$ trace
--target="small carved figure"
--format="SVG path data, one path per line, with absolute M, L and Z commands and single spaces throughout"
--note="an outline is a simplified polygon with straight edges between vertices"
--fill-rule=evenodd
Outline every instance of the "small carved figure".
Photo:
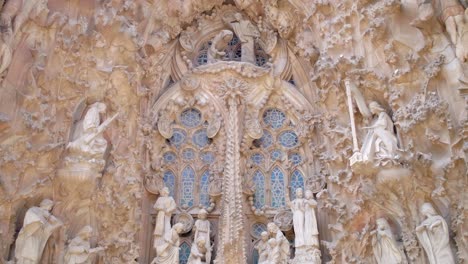
M 306 247 L 312 246 L 318 248 L 319 244 L 318 236 L 319 234 L 317 226 L 317 222 L 316 218 L 315 209 L 317 207 L 317 203 L 314 198 L 311 190 L 306 190 L 305 194 L 304 209 L 304 243 Z
M 268 248 L 267 261 L 263 263 L 268 264 L 277 264 L 288 263 L 286 262 L 282 262 L 281 250 L 279 246 L 279 241 L 274 238 L 270 238 L 268 241 Z
M 93 259 L 93 255 L 105 249 L 102 247 L 91 248 L 90 242 L 89 240 L 91 236 L 93 230 L 91 226 L 84 226 L 78 233 L 76 237 L 71 240 L 66 251 L 64 259 L 66 264 L 91 264 Z
M 239 39 L 242 44 L 241 49 L 241 61 L 255 64 L 255 59 L 254 40 L 260 36 L 258 29 L 248 19 L 244 19 L 240 13 L 235 13 L 233 17 L 228 16 L 223 20 L 230 25 L 236 35 Z
M 270 223 L 267 225 L 267 229 L 271 237 L 275 239 L 275 243 L 274 248 L 269 247 L 269 252 L 273 252 L 274 250 L 278 250 L 279 254 L 279 261 L 277 262 L 270 262 L 273 263 L 288 263 L 289 257 L 290 256 L 289 243 L 285 236 L 284 235 L 275 223 Z M 270 255 L 269 253 L 268 260 L 272 259 L 271 258 Z M 270 241 L 269 239 L 269 243 L 270 245 Z
M 176 204 L 173 198 L 169 196 L 169 190 L 166 186 L 160 192 L 161 196 L 157 199 L 155 203 L 154 208 L 157 212 L 156 217 L 156 221 L 154 233 L 154 246 L 157 250 L 157 247 L 165 243 L 165 238 L 167 234 L 171 232 L 171 223 L 170 223 L 172 215 L 176 208 Z M 183 229 L 183 224 L 180 224 L 182 227 Z
M 198 241 L 202 240 L 205 241 L 205 254 L 204 258 L 206 262 L 206 263 L 210 263 L 211 259 L 211 255 L 210 234 L 210 223 L 208 219 L 207 221 L 207 211 L 204 209 L 200 209 L 198 216 L 198 219 L 196 220 L 193 229 L 194 233 L 195 231 L 194 237 L 194 241 L 198 243 Z
M 304 226 L 305 220 L 304 222 L 305 204 L 305 200 L 303 197 L 303 189 L 299 188 L 295 190 L 296 194 L 296 197 L 293 201 L 289 201 L 289 196 L 287 195 L 286 197 L 288 205 L 291 209 L 293 213 L 293 223 L 295 238 L 295 247 L 298 248 L 304 246 L 304 237 L 305 233 L 304 230 Z
M 156 251 L 156 256 L 150 264 L 179 264 L 179 251 L 180 239 L 179 235 L 183 229 L 183 224 L 177 222 L 169 231 L 165 236 L 163 242 L 159 245 L 155 247 Z
M 372 231 L 370 235 L 373 235 L 372 240 L 373 252 L 378 264 L 399 264 L 403 263 L 403 258 L 394 238 L 387 220 L 383 218 L 380 218 L 376 220 L 377 226 L 376 230 Z
M 455 263 L 449 242 L 449 232 L 447 223 L 442 216 L 438 215 L 430 203 L 424 203 L 419 211 L 427 218 L 416 228 L 416 234 L 427 255 L 430 264 L 453 264 Z
M 209 49 L 207 53 L 207 62 L 209 63 L 213 63 L 222 60 L 226 53 L 224 51 L 228 44 L 231 40 L 233 36 L 233 35 L 232 31 L 228 30 L 222 30 L 221 32 L 216 35 L 212 41 L 212 44 Z
M 16 264 L 37 264 L 41 259 L 46 243 L 53 232 L 63 225 L 62 222 L 50 213 L 53 206 L 53 201 L 46 199 L 41 202 L 39 207 L 31 207 L 26 213 L 24 220 L 23 226 L 19 233 L 16 243 L 15 252 Z
M 204 239 L 200 239 L 193 243 L 193 244 L 191 248 L 191 251 L 187 264 L 204 264 L 209 263 L 206 259 L 207 251 L 208 253 L 208 248 L 206 248 L 206 242 Z
M 265 264 L 268 259 L 269 248 L 268 243 L 269 238 L 268 234 L 269 233 L 265 231 L 261 233 L 261 239 L 257 244 L 255 247 L 259 255 L 258 264 Z

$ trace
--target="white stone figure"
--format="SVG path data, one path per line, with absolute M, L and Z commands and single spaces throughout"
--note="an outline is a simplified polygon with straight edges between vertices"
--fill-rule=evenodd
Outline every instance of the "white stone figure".
M 275 243 L 276 243 L 274 248 L 269 247 L 269 252 L 277 252 L 274 250 L 278 250 L 279 260 L 278 262 L 272 262 L 275 263 L 288 263 L 289 257 L 290 257 L 289 242 L 281 231 L 275 223 L 270 223 L 267 225 L 267 229 L 271 237 L 275 239 Z M 268 259 L 269 261 L 272 259 L 269 255 Z M 276 259 L 276 255 L 275 257 L 272 257 Z M 270 241 L 269 239 L 269 243 L 270 245 Z
M 233 18 L 227 17 L 223 20 L 230 25 L 236 35 L 239 39 L 242 44 L 241 48 L 242 50 L 241 61 L 245 62 L 249 62 L 255 64 L 256 58 L 255 60 L 254 40 L 260 36 L 258 29 L 247 19 L 244 19 L 240 13 L 235 13 Z
M 316 206 L 317 208 L 317 203 L 314 198 L 311 190 L 306 190 L 305 194 L 304 209 L 304 243 L 306 247 L 312 246 L 318 248 L 319 244 L 318 236 L 319 234 L 317 225 L 317 221 L 315 211 Z
M 224 51 L 228 44 L 231 40 L 233 36 L 233 35 L 232 31 L 228 30 L 223 30 L 215 36 L 212 41 L 212 43 L 207 53 L 207 62 L 209 63 L 213 63 L 222 60 L 226 53 Z
M 401 253 L 397 245 L 387 220 L 383 218 L 380 218 L 376 220 L 377 226 L 376 230 L 372 231 L 370 235 L 373 235 L 372 240 L 373 252 L 375 257 L 378 264 L 399 264 L 403 263 L 403 258 Z
M 212 249 L 210 243 L 210 223 L 208 219 L 207 221 L 207 211 L 204 209 L 200 209 L 198 216 L 198 218 L 195 222 L 193 229 L 194 233 L 194 242 L 202 240 L 205 241 L 205 246 L 206 250 L 205 257 L 206 262 L 209 263 L 211 262 L 211 253 Z
M 268 247 L 267 260 L 263 263 L 268 264 L 279 264 L 288 263 L 286 262 L 282 262 L 281 249 L 278 240 L 274 238 L 270 238 L 267 243 L 268 243 Z
M 206 259 L 206 255 L 208 251 L 208 248 L 206 248 L 206 242 L 205 240 L 201 238 L 202 239 L 197 240 L 192 244 L 191 251 L 187 264 L 204 264 L 209 263 Z
M 53 201 L 46 199 L 41 202 L 39 207 L 31 207 L 26 213 L 24 220 L 23 226 L 19 233 L 16 243 L 15 252 L 16 264 L 37 264 L 41 259 L 46 243 L 53 232 L 63 225 L 62 222 L 50 213 L 53 206 Z
M 304 247 L 304 240 L 305 230 L 304 225 L 305 221 L 304 217 L 305 209 L 305 200 L 303 197 L 303 191 L 301 188 L 295 189 L 296 197 L 293 201 L 288 201 L 288 205 L 291 209 L 293 213 L 293 225 L 295 237 L 295 248 Z M 287 195 L 287 201 L 289 198 Z
M 66 251 L 64 259 L 66 264 L 91 264 L 93 259 L 93 255 L 105 249 L 102 247 L 91 248 L 90 239 L 93 230 L 91 226 L 84 226 L 78 233 L 76 237 L 71 240 Z
M 160 196 L 155 203 L 153 208 L 157 211 L 156 217 L 156 221 L 154 233 L 154 247 L 156 248 L 161 245 L 165 243 L 165 236 L 171 232 L 171 223 L 170 223 L 172 215 L 176 209 L 176 204 L 173 198 L 169 196 L 169 189 L 165 186 L 161 191 Z
M 421 208 L 421 212 L 426 218 L 416 229 L 416 234 L 420 243 L 424 249 L 429 260 L 429 264 L 453 264 L 455 263 L 449 242 L 449 233 L 448 226 L 444 218 L 437 214 L 433 207 L 430 203 L 424 203 Z
M 74 140 L 67 145 L 71 153 L 86 154 L 93 158 L 101 158 L 105 152 L 107 148 L 107 142 L 102 135 L 102 133 L 107 126 L 116 118 L 118 114 L 115 115 L 111 118 L 100 124 L 100 114 L 106 112 L 106 104 L 98 102 L 92 105 L 87 112 L 82 122 L 82 131 L 79 131 Z
M 169 231 L 165 236 L 163 243 L 155 247 L 156 251 L 156 255 L 155 259 L 150 264 L 179 264 L 179 250 L 180 240 L 179 235 L 183 230 L 183 224 L 177 222 Z
M 0 74 L 7 70 L 12 60 L 12 51 L 10 46 L 9 41 L 8 33 L 4 32 L 0 38 Z
M 268 256 L 269 250 L 268 241 L 269 239 L 268 232 L 265 231 L 261 233 L 261 240 L 259 241 L 255 247 L 259 255 L 258 264 L 262 264 L 266 263 Z

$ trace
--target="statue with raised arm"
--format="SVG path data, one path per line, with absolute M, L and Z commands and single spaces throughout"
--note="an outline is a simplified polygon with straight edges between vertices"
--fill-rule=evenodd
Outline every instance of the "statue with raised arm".
M 378 264 L 399 264 L 403 263 L 403 257 L 397 245 L 394 237 L 392 233 L 389 225 L 386 219 L 382 218 L 376 220 L 377 228 L 371 232 L 372 238 L 372 242 L 373 252 L 375 257 Z
M 249 62 L 255 64 L 256 58 L 255 60 L 254 40 L 260 36 L 260 34 L 256 26 L 251 23 L 250 20 L 243 18 L 242 14 L 236 13 L 232 16 L 228 16 L 223 19 L 233 30 L 236 35 L 239 39 L 242 44 L 241 49 L 241 61 L 245 62 Z
M 37 264 L 40 262 L 44 249 L 49 238 L 53 232 L 63 225 L 62 222 L 50 213 L 54 204 L 51 200 L 46 199 L 41 202 L 39 207 L 31 207 L 26 213 L 23 224 L 16 241 L 15 253 L 16 263 L 19 264 Z
M 76 237 L 71 240 L 67 248 L 64 259 L 66 264 L 89 264 L 93 263 L 93 255 L 105 249 L 102 247 L 91 248 L 90 240 L 93 230 L 91 226 L 84 226 L 78 233 Z
M 454 264 L 455 262 L 450 246 L 449 239 L 449 231 L 448 226 L 444 218 L 436 213 L 433 207 L 430 203 L 424 203 L 420 210 L 426 219 L 416 228 L 416 234 L 420 243 L 424 249 L 429 260 L 429 264 Z
M 194 241 L 197 243 L 202 240 L 205 242 L 205 255 L 204 259 L 205 259 L 207 264 L 211 262 L 211 251 L 212 249 L 210 243 L 210 223 L 208 219 L 207 221 L 207 211 L 204 209 L 200 209 L 198 216 L 198 218 L 195 222 L 193 229 L 194 233 L 195 231 L 194 237 Z
M 173 198 L 169 194 L 169 188 L 165 187 L 160 191 L 160 197 L 156 201 L 154 205 L 154 209 L 156 210 L 156 222 L 154 232 L 154 247 L 156 248 L 161 245 L 165 243 L 165 236 L 171 232 L 171 223 L 170 223 L 172 215 L 176 209 L 176 204 Z
M 161 244 L 155 247 L 156 251 L 156 256 L 150 264 L 179 264 L 179 253 L 180 239 L 179 235 L 183 230 L 183 223 L 178 223 L 173 226 L 165 236 Z
M 374 101 L 370 102 L 368 108 L 363 96 L 356 86 L 350 85 L 351 92 L 354 96 L 358 109 L 365 118 L 373 118 L 371 126 L 365 127 L 368 131 L 360 151 L 362 157 L 362 161 L 372 161 L 376 159 L 394 159 L 396 156 L 398 148 L 397 143 L 397 138 L 394 131 L 394 123 L 383 107 Z
M 224 51 L 233 37 L 233 35 L 232 31 L 228 30 L 223 30 L 215 36 L 212 41 L 212 43 L 207 53 L 207 62 L 209 63 L 213 63 L 222 60 L 226 53 Z
M 272 262 L 275 263 L 288 263 L 289 257 L 290 257 L 289 242 L 276 224 L 271 222 L 267 224 L 267 229 L 271 237 L 271 239 L 274 239 L 274 247 L 269 247 L 269 253 L 268 260 L 273 259 L 271 258 L 275 259 L 278 257 L 270 257 L 270 253 L 273 252 L 278 252 L 279 260 L 276 262 Z

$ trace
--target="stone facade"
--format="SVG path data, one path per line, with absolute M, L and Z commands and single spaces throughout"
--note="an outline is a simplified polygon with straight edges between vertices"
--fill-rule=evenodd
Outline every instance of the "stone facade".
M 344 263 L 445 263 L 468 263 L 467 111 L 468 94 L 468 2 L 455 0 L 141 0 L 0 0 L 0 263 L 143 263 Z

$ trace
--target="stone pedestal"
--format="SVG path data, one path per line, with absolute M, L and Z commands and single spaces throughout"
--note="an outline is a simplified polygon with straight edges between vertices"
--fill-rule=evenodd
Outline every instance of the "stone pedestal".
M 301 248 L 296 248 L 295 255 L 295 257 L 289 262 L 292 264 L 320 264 L 321 262 L 321 253 L 319 249 L 314 247 L 299 247 Z

